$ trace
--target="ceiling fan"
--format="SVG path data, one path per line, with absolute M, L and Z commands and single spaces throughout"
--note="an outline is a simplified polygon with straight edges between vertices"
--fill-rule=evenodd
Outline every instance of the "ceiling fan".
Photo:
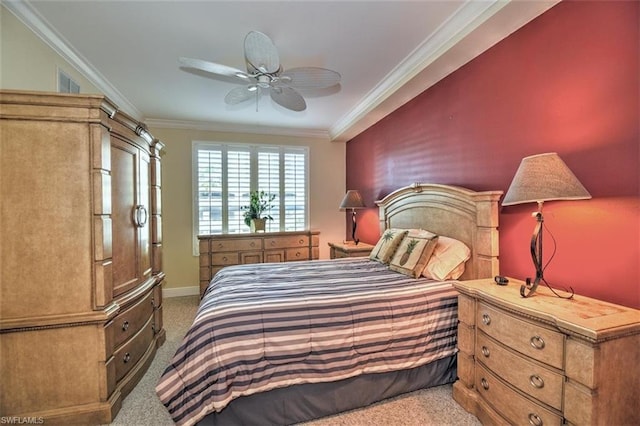
M 179 62 L 182 66 L 236 79 L 246 85 L 232 89 L 224 98 L 227 104 L 234 105 L 253 98 L 258 98 L 262 90 L 268 90 L 273 101 L 285 108 L 295 111 L 302 111 L 306 109 L 306 103 L 303 97 L 296 89 L 310 89 L 327 88 L 340 83 L 341 75 L 337 72 L 327 69 L 315 67 L 304 67 L 294 68 L 284 71 L 280 63 L 278 52 L 272 40 L 265 34 L 255 31 L 251 31 L 245 36 L 244 47 L 247 72 L 228 66 L 198 59 L 180 57 Z

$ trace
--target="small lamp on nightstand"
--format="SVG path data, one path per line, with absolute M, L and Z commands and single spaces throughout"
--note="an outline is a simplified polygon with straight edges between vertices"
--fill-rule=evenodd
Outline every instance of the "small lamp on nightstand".
M 536 202 L 539 210 L 533 214 L 537 221 L 531 241 L 530 250 L 536 273 L 536 277 L 533 282 L 527 277 L 527 284 L 521 286 L 520 293 L 522 297 L 530 297 L 536 290 L 538 285 L 541 281 L 551 288 L 545 280 L 543 275 L 544 269 L 542 253 L 542 235 L 543 221 L 542 208 L 544 201 L 563 200 L 579 200 L 592 198 L 589 193 L 559 156 L 555 153 L 546 153 L 523 158 L 502 203 L 503 206 Z M 573 296 L 573 289 L 570 294 L 569 298 Z
M 343 199 L 340 205 L 340 209 L 352 209 L 352 239 L 356 245 L 360 242 L 356 237 L 356 214 L 355 210 L 366 207 L 358 190 L 348 190 Z

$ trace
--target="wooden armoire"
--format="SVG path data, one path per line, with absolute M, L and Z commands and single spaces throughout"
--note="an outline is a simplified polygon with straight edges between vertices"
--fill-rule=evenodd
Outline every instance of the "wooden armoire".
M 163 144 L 153 138 L 144 125 L 118 110 L 117 106 L 104 96 L 11 91 L 3 90 L 0 94 L 0 416 L 24 418 L 50 423 L 98 424 L 111 422 L 121 407 L 122 401 L 144 374 L 165 337 L 162 321 L 162 262 L 160 154 Z

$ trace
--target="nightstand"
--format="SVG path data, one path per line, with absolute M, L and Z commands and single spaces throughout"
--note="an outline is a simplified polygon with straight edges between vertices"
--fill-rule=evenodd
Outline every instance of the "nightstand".
M 374 247 L 373 245 L 368 244 L 360 242 L 356 245 L 355 243 L 351 242 L 329 242 L 330 250 L 330 259 L 353 257 L 361 257 L 368 256 Z
M 453 399 L 468 411 L 475 414 L 483 424 L 579 425 L 626 424 L 640 424 L 640 412 L 636 409 L 640 398 L 638 361 L 640 357 L 640 311 L 578 295 L 569 300 L 557 298 L 542 285 L 532 297 L 522 298 L 518 291 L 523 282 L 511 278 L 507 286 L 498 286 L 490 279 L 455 282 L 453 286 L 460 292 L 458 300 L 458 348 L 457 369 L 459 380 L 453 385 Z

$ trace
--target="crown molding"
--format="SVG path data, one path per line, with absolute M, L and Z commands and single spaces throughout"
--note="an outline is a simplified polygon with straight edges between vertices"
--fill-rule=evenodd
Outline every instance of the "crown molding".
M 13 0 L 1 3 L 24 24 L 28 28 L 32 31 L 67 62 L 84 76 L 105 95 L 117 105 L 120 109 L 139 121 L 143 119 L 142 113 L 114 86 L 87 60 L 69 44 L 31 5 L 27 0 Z
M 399 64 L 351 110 L 334 124 L 329 131 L 332 140 L 341 139 L 341 135 L 346 132 L 399 89 L 431 64 L 459 41 L 508 4 L 509 0 L 477 1 L 469 0 L 434 32 L 432 36 L 426 39 Z
M 336 122 L 328 131 L 332 141 L 348 141 L 447 76 L 523 26 L 560 2 L 560 0 L 521 1 L 515 0 L 494 0 L 489 2 L 473 0 L 468 0 L 455 14 L 436 31 L 432 37 L 426 40 L 388 75 L 385 79 L 370 92 L 348 113 Z
M 284 136 L 306 138 L 323 139 L 329 141 L 329 130 L 301 128 L 266 126 L 258 126 L 244 125 L 236 123 L 226 123 L 197 121 L 156 119 L 150 118 L 145 120 L 145 124 L 150 128 L 163 128 L 193 130 L 234 133 L 241 133 Z

